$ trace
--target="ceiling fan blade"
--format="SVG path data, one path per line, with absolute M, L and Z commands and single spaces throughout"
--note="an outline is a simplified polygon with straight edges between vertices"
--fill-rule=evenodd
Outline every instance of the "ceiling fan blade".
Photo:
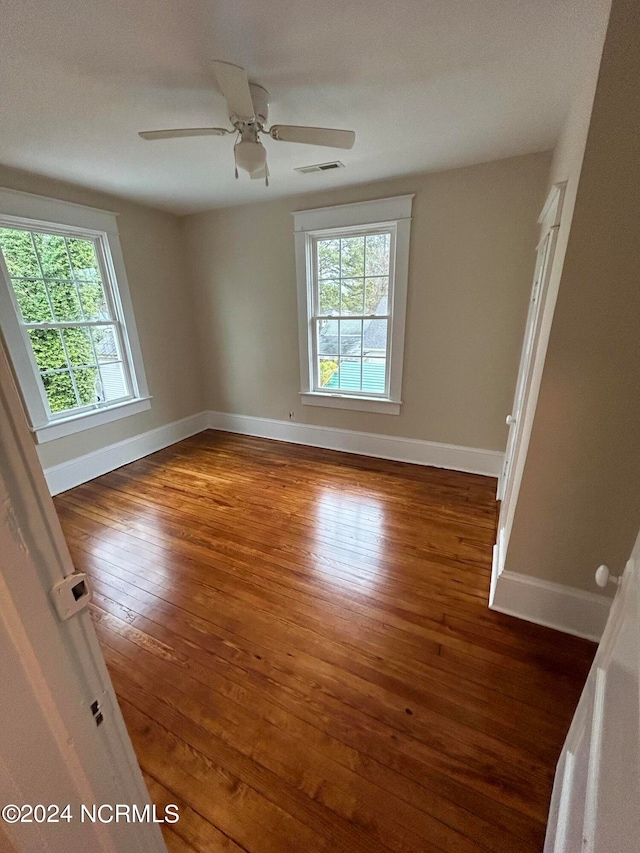
M 232 132 L 223 128 L 189 128 L 187 129 L 175 129 L 159 130 L 140 132 L 139 136 L 146 140 L 152 140 L 174 138 L 185 137 L 208 136 L 222 136 Z
M 272 138 L 279 141 L 291 142 L 346 149 L 351 149 L 355 142 L 355 132 L 346 130 L 324 128 L 281 125 L 273 125 L 269 132 Z
M 213 60 L 213 69 L 218 83 L 227 101 L 230 114 L 249 120 L 254 118 L 254 109 L 246 69 L 231 63 Z

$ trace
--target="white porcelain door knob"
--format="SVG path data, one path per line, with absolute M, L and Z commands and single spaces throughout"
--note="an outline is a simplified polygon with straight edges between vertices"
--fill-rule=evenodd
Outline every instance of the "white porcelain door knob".
M 512 414 L 508 414 L 506 418 L 506 423 L 509 427 L 510 426 L 516 422 L 515 418 Z
M 605 588 L 609 582 L 617 586 L 620 580 L 617 576 L 612 576 L 608 567 L 603 564 L 596 570 L 595 575 L 596 584 L 600 587 Z

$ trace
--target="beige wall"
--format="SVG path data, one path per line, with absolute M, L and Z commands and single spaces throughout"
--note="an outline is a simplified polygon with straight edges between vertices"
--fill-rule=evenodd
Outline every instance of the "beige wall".
M 148 383 L 152 397 L 152 410 L 41 445 L 39 451 L 44 468 L 57 464 L 200 411 L 202 407 L 200 364 L 196 347 L 192 296 L 185 270 L 185 256 L 180 223 L 177 217 L 92 191 L 0 166 L 0 186 L 119 212 L 118 226 Z
M 606 39 L 556 307 L 530 445 L 505 568 L 594 591 L 593 572 L 599 563 L 606 562 L 615 574 L 620 572 L 632 548 L 640 521 L 640 255 L 640 153 L 638 130 L 640 123 L 640 6 L 636 0 L 614 0 Z M 564 150 L 577 152 L 564 161 L 556 159 L 556 170 L 575 167 L 583 126 L 582 120 L 573 127 L 574 142 Z
M 533 270 L 538 216 L 544 200 L 551 155 L 544 152 L 435 174 L 422 175 L 343 190 L 217 210 L 184 218 L 189 261 L 196 290 L 208 409 L 285 420 L 293 409 L 296 421 L 502 451 L 506 440 L 505 416 L 511 407 Z M 411 242 L 402 414 L 397 416 L 301 406 L 300 387 L 296 286 L 292 211 L 407 193 L 415 193 Z

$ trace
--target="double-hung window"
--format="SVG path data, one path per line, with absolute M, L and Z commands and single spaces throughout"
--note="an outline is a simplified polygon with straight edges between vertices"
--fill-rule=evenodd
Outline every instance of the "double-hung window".
M 144 409 L 150 406 L 113 214 L 31 196 L 0 190 L 0 306 L 2 313 L 2 328 L 32 427 L 38 441 L 46 441 Z M 37 213 L 58 215 L 54 221 L 34 218 Z M 84 227 L 86 222 L 103 228 Z M 28 216 L 3 212 L 8 209 Z
M 294 214 L 296 241 L 302 388 L 302 403 L 398 414 L 400 410 L 408 265 L 408 254 L 412 196 L 403 197 L 298 212 Z

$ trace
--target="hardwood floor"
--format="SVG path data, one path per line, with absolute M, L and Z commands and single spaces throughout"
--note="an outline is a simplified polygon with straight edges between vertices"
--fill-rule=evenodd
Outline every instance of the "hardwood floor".
M 595 649 L 593 644 L 494 613 L 486 607 L 496 520 L 494 479 L 208 431 L 56 497 L 56 506 L 77 568 L 89 572 L 94 587 L 93 617 L 128 728 L 155 803 L 178 803 L 181 818 L 164 835 L 171 851 L 250 851 L 254 853 L 493 851 L 525 853 L 541 850 L 554 767 Z

